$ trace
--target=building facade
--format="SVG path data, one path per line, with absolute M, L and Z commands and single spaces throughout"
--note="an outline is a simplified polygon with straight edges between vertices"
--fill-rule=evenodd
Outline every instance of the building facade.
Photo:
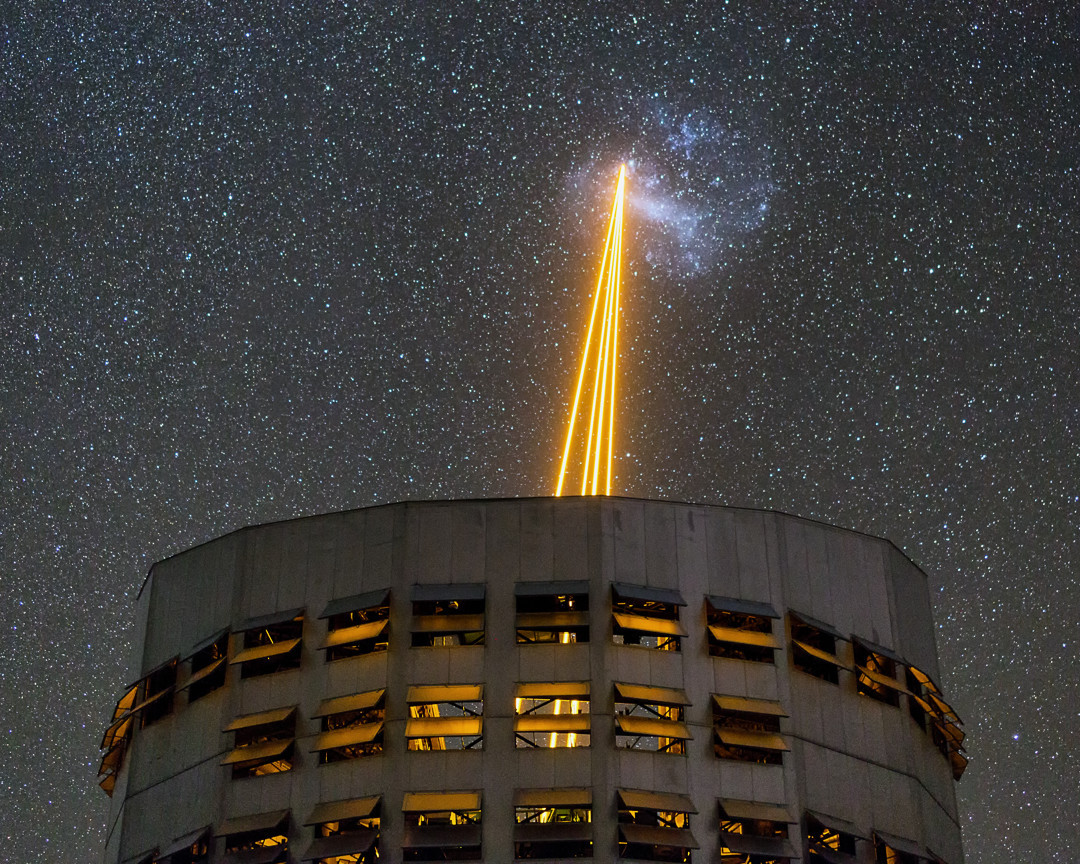
M 889 542 L 775 512 L 618 498 L 592 497 L 401 503 L 241 529 L 154 565 L 139 597 L 138 678 L 123 691 L 104 737 L 100 784 L 111 795 L 106 863 L 515 860 L 754 862 L 962 862 L 954 783 L 965 767 L 959 719 L 942 694 L 926 576 Z

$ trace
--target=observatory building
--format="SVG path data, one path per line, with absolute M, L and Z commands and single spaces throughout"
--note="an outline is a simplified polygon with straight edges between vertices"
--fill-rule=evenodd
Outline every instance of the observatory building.
M 965 768 L 959 719 L 942 694 L 926 576 L 888 541 L 775 512 L 612 497 L 548 498 L 400 503 L 244 528 L 153 565 L 139 598 L 134 681 L 123 690 L 104 737 L 100 784 L 110 795 L 106 864 L 473 861 L 865 862 L 962 864 L 954 782 Z

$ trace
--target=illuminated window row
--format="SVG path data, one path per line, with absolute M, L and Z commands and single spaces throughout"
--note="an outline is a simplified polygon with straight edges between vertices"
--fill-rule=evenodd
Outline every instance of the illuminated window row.
M 841 669 L 853 674 L 857 693 L 889 706 L 899 708 L 902 696 L 907 696 L 909 712 L 917 724 L 929 734 L 935 745 L 949 762 L 955 779 L 962 777 L 968 761 L 963 751 L 964 732 L 960 728 L 963 721 L 943 698 L 939 689 L 929 676 L 888 649 L 857 637 L 848 640 L 828 625 L 800 613 L 790 612 L 793 666 L 798 670 L 833 684 L 838 684 Z M 851 641 L 850 662 L 843 645 Z
M 409 712 L 405 725 L 406 747 L 413 751 L 483 750 L 484 722 L 483 686 L 479 685 L 426 685 L 409 687 L 406 698 Z M 519 683 L 513 712 L 515 744 L 518 748 L 574 748 L 591 746 L 590 688 L 588 682 Z M 683 755 L 692 734 L 683 717 L 689 702 L 683 690 L 617 682 L 614 686 L 615 743 L 617 748 Z M 714 752 L 718 758 L 779 765 L 788 747 L 780 731 L 780 719 L 788 716 L 777 701 L 714 694 L 712 709 Z M 321 722 L 321 731 L 310 750 L 324 764 L 383 753 L 384 689 L 324 700 L 312 717 Z M 234 734 L 233 747 L 222 761 L 237 779 L 292 770 L 296 732 L 296 706 L 289 706 L 236 717 L 223 731 Z
M 381 797 L 373 796 L 318 804 L 301 826 L 291 826 L 289 810 L 273 811 L 228 819 L 212 832 L 210 825 L 148 853 L 139 864 L 194 864 L 208 861 L 215 840 L 226 854 L 272 864 L 289 860 L 289 836 L 309 827 L 313 837 L 297 860 L 322 864 L 371 864 L 387 854 L 380 849 Z M 513 853 L 516 860 L 592 858 L 593 854 L 593 792 L 586 788 L 518 789 L 514 795 Z M 402 800 L 404 828 L 401 852 L 403 861 L 482 860 L 482 803 L 480 791 L 406 792 Z M 686 795 L 634 789 L 616 790 L 618 856 L 635 860 L 688 862 L 699 845 L 691 829 L 691 819 L 698 811 Z M 731 864 L 766 864 L 797 859 L 792 830 L 798 823 L 785 805 L 726 798 L 718 801 L 719 860 Z M 912 841 L 877 830 L 866 836 L 849 822 L 809 810 L 804 817 L 804 835 L 810 864 L 857 864 L 869 855 L 880 864 L 945 864 Z

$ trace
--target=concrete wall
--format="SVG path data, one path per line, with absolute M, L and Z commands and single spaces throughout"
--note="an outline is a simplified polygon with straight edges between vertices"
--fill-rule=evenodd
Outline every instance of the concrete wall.
M 787 640 L 774 665 L 709 657 L 703 597 L 713 594 L 767 602 L 782 614 L 790 608 L 885 647 L 938 678 L 937 658 L 925 575 L 887 542 L 779 513 L 616 498 L 539 499 L 395 504 L 244 529 L 156 564 L 141 599 L 147 632 L 140 653 L 143 674 L 245 618 L 295 607 L 306 608 L 301 668 L 242 681 L 234 666 L 224 687 L 191 705 L 180 694 L 172 715 L 136 733 L 113 799 L 106 862 L 125 862 L 198 828 L 237 815 L 289 808 L 293 815 L 290 844 L 296 860 L 312 838 L 301 825 L 317 802 L 381 793 L 383 861 L 399 861 L 403 821 L 399 806 L 405 791 L 482 789 L 485 861 L 511 860 L 514 788 L 592 786 L 595 861 L 615 860 L 616 788 L 645 788 L 689 794 L 698 808 L 691 826 L 701 846 L 693 860 L 712 861 L 717 851 L 717 798 L 727 797 L 785 804 L 795 814 L 811 809 L 852 822 L 868 837 L 875 829 L 915 840 L 953 864 L 963 861 L 950 767 L 906 712 L 857 695 L 851 673 L 842 671 L 839 688 L 792 669 Z M 406 689 L 410 683 L 484 683 L 484 749 L 479 752 L 409 752 L 405 743 Z M 513 737 L 514 688 L 518 681 L 587 680 L 591 680 L 593 727 L 590 749 L 516 750 Z M 684 688 L 692 702 L 685 715 L 694 736 L 684 756 L 616 750 L 612 714 L 614 681 Z M 778 699 L 791 715 L 781 727 L 792 748 L 781 767 L 719 760 L 713 756 L 711 696 L 715 693 Z M 486 646 L 410 648 L 412 584 L 485 583 L 487 593 Z M 591 643 L 571 645 L 517 645 L 514 624 L 516 582 L 589 580 Z M 386 687 L 385 754 L 322 766 L 308 750 L 320 726 L 310 715 L 324 698 Z M 678 653 L 611 644 L 610 584 L 615 581 L 679 590 L 688 603 L 681 615 L 689 634 Z M 296 768 L 285 774 L 235 780 L 220 763 L 233 737 L 220 731 L 237 715 L 298 704 Z M 330 599 L 391 587 L 390 651 L 327 663 L 319 647 L 327 629 L 319 614 Z

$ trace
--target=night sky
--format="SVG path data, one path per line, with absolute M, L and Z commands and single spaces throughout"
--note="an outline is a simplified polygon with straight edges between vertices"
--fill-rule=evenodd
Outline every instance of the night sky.
M 400 500 L 550 494 L 618 165 L 629 164 L 616 489 L 623 495 L 779 509 L 890 538 L 930 575 L 946 693 L 966 723 L 971 764 L 958 786 L 968 862 L 1074 861 L 1080 832 L 1080 655 L 1078 313 L 1078 44 L 1080 19 L 970 3 L 850 4 L 703 3 L 698 10 L 631 13 L 605 3 L 420 4 L 215 3 L 14 3 L 0 17 L 0 717 L 0 860 L 26 862 L 96 860 L 101 854 L 107 796 L 96 787 L 97 745 L 121 687 L 137 674 L 129 663 L 136 593 L 152 561 L 246 524 Z

